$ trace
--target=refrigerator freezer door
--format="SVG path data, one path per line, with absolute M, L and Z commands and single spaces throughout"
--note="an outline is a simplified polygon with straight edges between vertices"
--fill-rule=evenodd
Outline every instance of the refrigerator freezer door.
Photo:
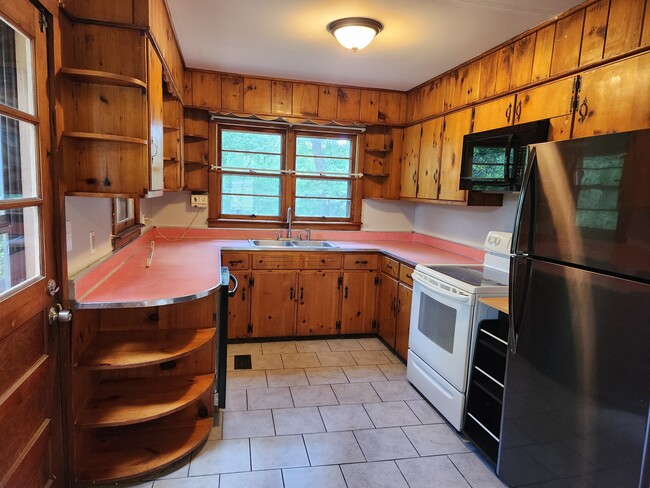
M 503 416 L 497 474 L 511 487 L 531 485 L 549 486 L 638 488 L 645 440 L 650 388 L 650 285 L 528 258 L 528 262 L 515 267 L 526 273 L 524 299 L 514 301 L 511 313 L 520 317 L 516 354 L 508 353 Z
M 522 191 L 513 251 L 560 263 L 579 266 L 620 276 L 650 280 L 650 166 L 647 159 L 650 152 L 650 130 L 645 130 L 535 145 Z

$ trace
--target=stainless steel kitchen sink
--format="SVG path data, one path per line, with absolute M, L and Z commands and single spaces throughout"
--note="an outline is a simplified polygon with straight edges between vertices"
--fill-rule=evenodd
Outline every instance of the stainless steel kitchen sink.
M 336 248 L 336 245 L 328 241 L 315 241 L 309 240 L 305 241 L 299 240 L 283 240 L 261 239 L 250 239 L 249 241 L 252 247 L 262 248 L 277 249 L 327 249 Z

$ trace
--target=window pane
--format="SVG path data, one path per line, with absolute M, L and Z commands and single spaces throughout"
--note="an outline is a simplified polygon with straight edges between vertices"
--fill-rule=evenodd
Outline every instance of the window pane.
M 31 124 L 0 115 L 0 138 L 2 142 L 0 146 L 0 200 L 33 197 L 37 196 L 37 187 L 36 136 L 36 128 Z
M 266 177 L 235 174 L 222 174 L 222 194 L 242 194 L 255 195 L 280 196 L 280 177 Z
M 296 197 L 296 215 L 304 217 L 350 218 L 350 200 L 326 199 Z
M 271 133 L 242 131 L 236 130 L 223 130 L 221 133 L 221 147 L 222 151 L 243 151 L 267 153 L 282 154 L 282 135 Z
M 37 207 L 22 208 L 0 211 L 0 297 L 25 281 L 41 275 L 40 261 L 39 234 L 39 211 Z
M 222 195 L 222 213 L 229 215 L 267 216 L 280 216 L 280 198 L 276 197 L 251 196 L 231 195 Z
M 334 173 L 347 174 L 351 173 L 352 153 L 352 141 L 348 138 L 336 138 L 310 137 L 298 136 L 296 139 L 296 172 Z
M 239 168 L 263 170 L 273 170 L 278 171 L 281 169 L 282 159 L 280 155 L 274 155 L 254 153 L 228 152 L 223 151 L 222 154 L 222 158 L 221 163 L 224 168 Z
M 296 180 L 296 196 L 313 197 L 342 198 L 350 198 L 350 190 L 351 186 L 349 180 L 318 179 L 298 178 Z
M 32 45 L 30 40 L 22 34 L 13 29 L 5 20 L 0 18 L 0 81 L 2 85 L 0 92 L 0 103 L 33 115 L 34 111 L 33 71 L 32 62 Z
M 116 198 L 116 223 L 122 223 L 131 219 L 134 219 L 134 199 L 132 198 L 129 199 L 125 198 Z

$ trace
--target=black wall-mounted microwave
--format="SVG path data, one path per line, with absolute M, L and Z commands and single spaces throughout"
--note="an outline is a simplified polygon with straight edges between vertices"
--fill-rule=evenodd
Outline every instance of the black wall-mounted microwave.
M 460 189 L 464 190 L 485 191 L 520 191 L 527 158 L 527 145 L 548 141 L 549 119 L 538 121 L 471 134 L 464 136 L 461 168 Z

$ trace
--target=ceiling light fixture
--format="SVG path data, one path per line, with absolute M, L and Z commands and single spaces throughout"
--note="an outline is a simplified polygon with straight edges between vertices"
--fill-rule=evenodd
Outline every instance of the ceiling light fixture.
M 335 20 L 331 22 L 327 25 L 327 31 L 334 35 L 341 45 L 354 52 L 367 46 L 383 28 L 383 24 L 373 19 L 360 17 L 352 17 Z

